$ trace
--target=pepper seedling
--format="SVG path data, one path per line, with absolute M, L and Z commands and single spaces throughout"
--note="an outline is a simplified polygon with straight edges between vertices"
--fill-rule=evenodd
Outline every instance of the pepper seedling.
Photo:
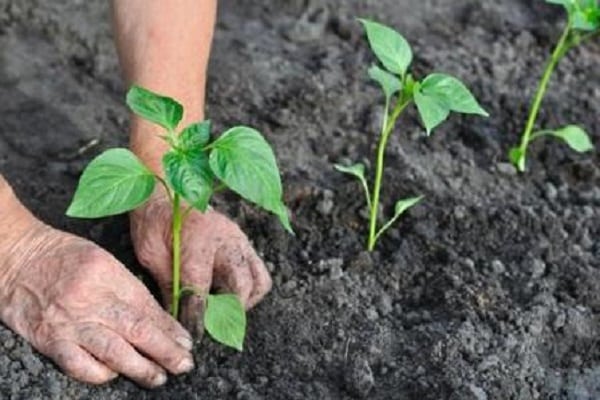
M 335 165 L 336 170 L 355 176 L 360 182 L 365 193 L 366 202 L 370 212 L 370 220 L 367 247 L 369 251 L 373 250 L 378 239 L 405 211 L 422 200 L 422 196 L 403 199 L 396 202 L 393 216 L 378 229 L 378 214 L 386 145 L 399 117 L 406 108 L 414 102 L 428 136 L 438 126 L 448 118 L 451 112 L 488 116 L 487 112 L 482 108 L 469 90 L 460 80 L 449 75 L 438 73 L 431 74 L 418 82 L 409 71 L 414 56 L 409 44 L 402 35 L 391 28 L 376 22 L 360 19 L 371 48 L 382 67 L 374 64 L 368 71 L 368 75 L 381 86 L 384 95 L 385 105 L 377 153 L 374 185 L 370 191 L 365 175 L 365 166 L 359 163 L 349 166 Z
M 575 125 L 568 125 L 562 128 L 554 130 L 550 129 L 544 129 L 534 132 L 535 123 L 552 74 L 563 57 L 573 48 L 600 34 L 600 7 L 597 0 L 546 0 L 547 3 L 562 5 L 567 11 L 568 19 L 562 34 L 548 62 L 539 84 L 530 108 L 526 126 L 522 134 L 519 146 L 512 148 L 509 153 L 509 160 L 520 172 L 524 172 L 526 168 L 526 155 L 529 144 L 536 139 L 543 137 L 553 137 L 562 140 L 573 150 L 580 153 L 591 151 L 594 147 L 587 133 L 582 127 Z
M 126 101 L 131 110 L 139 116 L 164 128 L 166 133 L 162 137 L 169 145 L 170 149 L 162 159 L 164 179 L 154 174 L 129 149 L 117 148 L 107 150 L 95 158 L 86 168 L 81 177 L 73 199 L 67 211 L 67 216 L 82 218 L 97 218 L 124 213 L 136 209 L 145 203 L 154 191 L 157 181 L 164 186 L 172 205 L 172 270 L 173 286 L 170 312 L 173 317 L 178 318 L 180 301 L 183 295 L 200 295 L 206 298 L 206 310 L 204 316 L 205 329 L 216 341 L 242 351 L 246 325 L 245 309 L 235 294 L 217 294 L 199 293 L 194 287 L 181 287 L 181 232 L 184 221 L 189 212 L 193 210 L 204 212 L 208 209 L 211 196 L 219 189 L 228 188 L 247 200 L 276 215 L 286 230 L 292 233 L 287 210 L 282 200 L 282 188 L 280 176 L 273 151 L 261 134 L 251 127 L 237 126 L 227 130 L 215 140 L 211 140 L 211 121 L 194 123 L 184 128 L 177 134 L 176 129 L 183 116 L 184 108 L 177 101 L 134 85 L 128 92 Z

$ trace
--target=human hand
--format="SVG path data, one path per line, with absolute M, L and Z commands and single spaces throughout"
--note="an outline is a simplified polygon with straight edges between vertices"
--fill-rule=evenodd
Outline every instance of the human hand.
M 143 284 L 130 273 L 112 256 L 91 242 L 49 227 L 31 217 L 17 237 L 11 238 L 11 234 L 0 234 L 0 317 L 5 324 L 26 339 L 39 351 L 49 357 L 70 376 L 87 383 L 102 384 L 122 373 L 143 386 L 154 387 L 166 382 L 165 370 L 175 374 L 186 372 L 194 367 L 190 351 L 193 344 L 188 333 L 160 307 Z
M 191 211 L 183 223 L 182 236 L 181 273 L 182 287 L 193 287 L 202 295 L 186 296 L 182 298 L 180 318 L 184 326 L 196 337 L 201 336 L 204 330 L 203 323 L 204 301 L 211 287 L 227 292 L 236 293 L 246 308 L 250 308 L 260 301 L 270 290 L 272 285 L 271 277 L 245 235 L 236 224 L 220 213 L 211 210 L 204 213 Z M 163 188 L 158 188 L 156 192 L 148 203 L 130 214 L 132 239 L 137 256 L 141 264 L 147 268 L 156 280 L 161 290 L 165 306 L 169 310 L 172 296 L 172 235 L 171 231 L 172 217 L 172 206 Z

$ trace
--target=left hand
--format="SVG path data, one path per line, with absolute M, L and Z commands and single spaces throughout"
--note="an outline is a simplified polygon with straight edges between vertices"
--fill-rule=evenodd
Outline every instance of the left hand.
M 212 210 L 203 213 L 193 210 L 185 219 L 183 223 L 181 242 L 181 287 L 193 287 L 206 296 L 212 287 L 221 291 L 237 294 L 247 309 L 257 304 L 271 289 L 272 280 L 263 262 L 257 255 L 246 236 L 236 224 L 222 214 Z M 149 202 L 130 214 L 132 239 L 135 251 L 139 261 L 151 274 L 156 280 L 161 290 L 164 306 L 169 310 L 172 296 L 172 235 L 171 231 L 172 217 L 172 206 L 162 187 L 158 187 Z M 195 336 L 201 336 L 203 332 L 203 316 L 205 299 L 198 296 L 182 296 L 180 319 L 186 328 Z

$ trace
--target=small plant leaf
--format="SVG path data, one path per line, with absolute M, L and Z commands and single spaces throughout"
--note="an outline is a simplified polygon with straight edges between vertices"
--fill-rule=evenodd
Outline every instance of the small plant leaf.
M 590 10 L 586 11 L 578 10 L 573 12 L 572 19 L 573 28 L 582 31 L 588 31 L 588 32 L 597 30 L 599 26 L 599 21 L 598 14 L 597 10 Z
M 174 191 L 185 199 L 187 203 L 202 212 L 206 211 L 213 192 L 214 177 L 210 168 L 207 155 L 201 151 L 194 150 L 184 151 L 172 150 L 163 155 L 163 167 L 166 179 L 169 185 Z
M 543 136 L 552 136 L 562 140 L 574 151 L 581 153 L 593 150 L 594 146 L 585 130 L 578 126 L 574 125 L 569 125 L 557 130 L 546 130 L 534 133 L 532 136 L 531 140 Z
M 123 148 L 114 148 L 106 151 L 94 159 L 83 172 L 73 199 L 66 213 L 69 217 L 88 218 L 97 218 L 124 213 L 140 206 L 149 198 L 155 187 L 155 175 L 130 151 Z
M 194 123 L 186 127 L 181 133 L 179 137 L 179 143 L 183 150 L 195 150 L 199 151 L 210 141 L 211 122 L 208 120 L 197 123 Z
M 394 30 L 382 24 L 364 19 L 359 19 L 365 28 L 368 40 L 371 48 L 379 60 L 387 70 L 400 76 L 404 76 L 412 61 L 413 56 L 411 48 L 409 44 L 404 37 Z
M 415 90 L 414 95 L 414 99 L 422 121 L 425 127 L 428 136 L 431 134 L 432 130 L 442 123 L 450 115 L 450 111 L 446 104 L 437 97 L 425 95 L 420 92 L 420 90 Z
M 365 168 L 363 164 L 359 163 L 349 166 L 345 166 L 338 164 L 334 164 L 334 168 L 340 172 L 355 176 L 356 177 L 361 180 L 365 180 Z
M 243 350 L 243 345 L 246 329 L 246 314 L 244 308 L 237 295 L 231 294 L 220 294 L 216 295 L 209 295 L 207 299 L 207 304 L 204 316 L 204 327 L 213 339 L 225 345 L 241 351 Z
M 594 31 L 600 28 L 600 7 L 597 2 L 597 0 L 546 0 L 547 3 L 561 5 L 567 10 L 572 27 L 574 29 L 582 31 Z
M 242 126 L 237 126 L 228 130 L 208 146 L 212 149 L 209 158 L 210 166 L 215 176 L 224 183 L 227 187 L 246 199 L 277 215 L 285 229 L 292 233 L 287 210 L 282 200 L 282 189 L 279 171 L 273 151 L 261 134 L 253 128 Z
M 561 5 L 562 5 L 569 10 L 571 10 L 573 6 L 574 8 L 575 2 L 577 0 L 546 0 L 546 3 Z
M 376 65 L 372 65 L 368 71 L 369 77 L 379 83 L 385 95 L 387 101 L 389 101 L 393 95 L 397 92 L 401 90 L 402 84 L 399 78 L 392 74 L 382 69 Z
M 338 164 L 334 164 L 334 168 L 340 172 L 356 177 L 360 182 L 363 188 L 368 208 L 371 209 L 371 199 L 367 182 L 365 176 L 365 168 L 363 164 L 359 163 L 349 166 L 345 166 Z
M 520 149 L 522 148 L 517 147 L 513 147 L 509 152 L 509 161 L 519 170 L 517 171 L 523 172 L 525 171 L 525 167 L 526 157 L 525 152 Z
M 395 205 L 394 216 L 388 220 L 380 230 L 376 233 L 375 237 L 375 241 L 377 241 L 381 235 L 391 227 L 399 218 L 404 212 L 418 203 L 425 197 L 423 196 L 418 196 L 397 201 Z
M 421 201 L 424 197 L 425 196 L 416 196 L 418 197 L 413 197 L 405 199 L 400 200 L 396 202 L 395 207 L 394 218 L 398 217 L 410 208 L 414 206 Z
M 171 98 L 159 95 L 144 88 L 133 85 L 127 93 L 126 103 L 135 114 L 147 120 L 155 123 L 170 131 L 174 130 L 182 118 L 183 114 L 183 106 Z
M 439 73 L 435 73 L 426 77 L 420 85 L 420 90 L 423 95 L 436 98 L 447 106 L 449 110 L 460 113 L 469 114 L 474 114 L 488 117 L 489 115 L 479 104 L 467 87 L 458 79 L 448 75 Z

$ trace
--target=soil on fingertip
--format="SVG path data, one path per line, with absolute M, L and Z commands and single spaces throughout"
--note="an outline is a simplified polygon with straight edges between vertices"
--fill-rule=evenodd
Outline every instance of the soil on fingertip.
M 557 141 L 536 142 L 530 148 L 527 174 L 519 175 L 507 162 L 507 150 L 517 142 L 543 65 L 565 22 L 562 10 L 540 1 L 514 0 L 494 2 L 474 0 L 368 1 L 221 1 L 211 64 L 206 109 L 217 131 L 240 122 L 262 130 L 278 156 L 296 236 L 287 235 L 272 217 L 226 194 L 215 205 L 240 223 L 272 271 L 274 291 L 249 314 L 248 336 L 242 354 L 205 340 L 195 348 L 196 370 L 184 376 L 171 378 L 163 388 L 147 392 L 124 378 L 100 387 L 85 386 L 64 376 L 54 365 L 0 324 L 0 399 L 382 399 L 459 400 L 600 399 L 600 160 L 597 152 L 579 156 Z M 0 0 L 0 169 L 26 204 L 46 222 L 99 242 L 149 284 L 133 255 L 126 216 L 96 221 L 73 221 L 63 215 L 83 167 L 104 148 L 126 145 L 128 115 L 111 36 L 108 1 Z M 425 195 L 381 240 L 375 253 L 364 252 L 367 220 L 361 191 L 355 182 L 331 168 L 333 163 L 373 160 L 383 97 L 365 73 L 374 60 L 355 17 L 370 17 L 397 28 L 415 48 L 414 73 L 418 78 L 436 70 L 462 78 L 492 117 L 454 116 L 427 139 L 413 110 L 403 116 L 386 152 L 384 210 L 388 215 L 397 198 Z M 570 52 L 554 76 L 538 122 L 547 128 L 578 122 L 600 143 L 600 42 Z

